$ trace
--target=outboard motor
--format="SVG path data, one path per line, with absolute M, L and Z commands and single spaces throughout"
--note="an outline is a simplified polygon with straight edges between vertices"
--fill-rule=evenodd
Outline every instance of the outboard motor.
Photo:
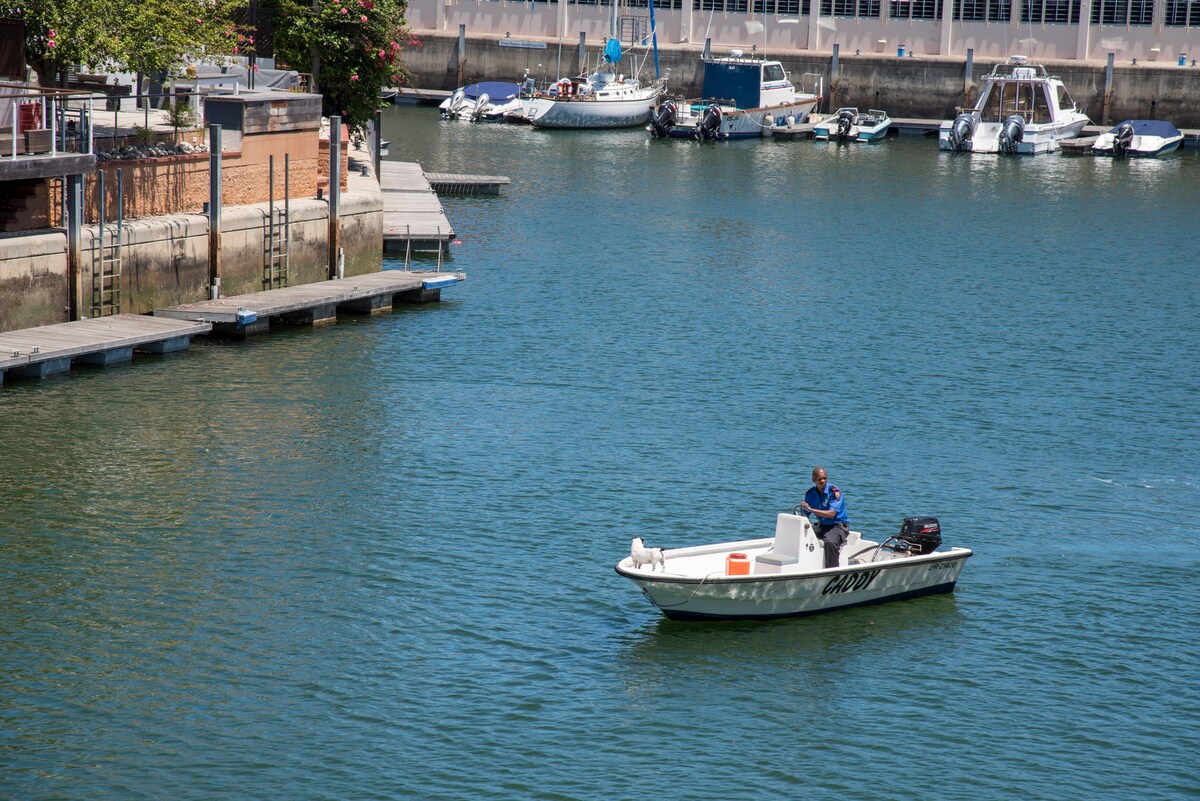
M 490 96 L 486 93 L 481 93 L 478 98 L 471 115 L 471 122 L 477 122 L 482 118 L 484 110 L 490 104 Z
M 1134 134 L 1134 129 L 1132 124 L 1127 121 L 1118 126 L 1114 134 L 1113 147 L 1113 154 L 1118 157 L 1126 155 L 1132 142 Z
M 667 138 L 676 121 L 677 113 L 677 108 L 674 101 L 668 99 L 661 103 L 656 111 L 651 117 L 651 126 L 652 132 L 655 137 Z
M 958 115 L 952 124 L 949 134 L 949 141 L 953 151 L 968 151 L 968 145 L 971 141 L 975 127 L 975 120 L 973 114 L 963 113 Z
M 451 97 L 443 112 L 443 116 L 448 117 L 452 117 L 456 115 L 464 99 L 464 92 L 460 89 L 454 92 Z
M 1001 132 L 999 142 L 1001 152 L 1010 154 L 1017 152 L 1017 144 L 1023 140 L 1025 121 L 1021 115 L 1015 114 L 1010 116 L 1004 121 Z
M 836 136 L 841 141 L 846 141 L 850 136 L 850 132 L 853 125 L 853 113 L 848 110 L 842 110 L 838 115 Z
M 912 516 L 903 519 L 899 533 L 896 537 L 907 549 L 910 554 L 915 555 L 928 554 L 937 549 L 942 543 L 940 525 L 937 518 L 928 516 Z
M 714 140 L 719 138 L 720 134 L 720 128 L 723 115 L 719 106 L 715 103 L 710 103 L 706 109 L 701 120 L 697 126 L 696 135 L 700 141 Z

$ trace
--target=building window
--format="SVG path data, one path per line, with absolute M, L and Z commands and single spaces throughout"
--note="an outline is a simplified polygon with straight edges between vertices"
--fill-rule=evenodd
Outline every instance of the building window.
M 1172 26 L 1200 27 L 1200 0 L 1166 0 L 1165 25 Z
M 858 18 L 879 17 L 881 7 L 880 0 L 821 0 L 821 15 L 826 16 Z
M 1072 24 L 1079 24 L 1081 0 L 1023 0 L 1021 18 L 1022 23 Z
M 801 13 L 800 0 L 754 0 L 753 5 L 754 13 L 774 14 L 781 17 L 798 17 L 800 13 L 809 14 L 809 8 L 807 0 L 803 3 L 803 9 Z
M 942 10 L 940 0 L 891 0 L 889 13 L 891 18 L 898 19 L 942 19 Z
M 1153 0 L 1094 0 L 1092 8 L 1091 24 L 1149 26 L 1152 22 Z
M 954 19 L 958 20 L 971 21 L 1005 22 L 1011 19 L 1011 6 L 1008 0 L 955 0 L 954 7 Z

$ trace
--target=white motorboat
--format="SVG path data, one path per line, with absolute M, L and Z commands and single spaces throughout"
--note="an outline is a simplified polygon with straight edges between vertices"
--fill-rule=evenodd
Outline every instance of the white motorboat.
M 1094 155 L 1116 156 L 1155 157 L 1168 154 L 1178 149 L 1183 142 L 1183 134 L 1169 122 L 1157 120 L 1126 120 L 1110 130 L 1098 136 L 1090 149 Z
M 939 148 L 943 150 L 981 153 L 1004 153 L 1035 154 L 1057 150 L 1059 140 L 1077 137 L 1089 120 L 1071 98 L 1061 80 L 1048 74 L 1043 66 L 1030 64 L 1021 56 L 1011 56 L 1008 62 L 996 65 L 990 74 L 983 78 L 979 97 L 973 109 L 959 113 L 955 119 L 941 122 L 939 133 Z
M 741 51 L 735 50 L 727 57 L 705 59 L 703 63 L 703 98 L 698 100 L 671 98 L 660 103 L 651 119 L 651 132 L 655 137 L 694 138 L 702 141 L 769 136 L 774 125 L 803 123 L 819 101 L 819 93 L 797 91 L 780 62 L 744 57 Z
M 825 568 L 823 548 L 809 519 L 794 512 L 778 514 L 774 537 L 663 550 L 661 562 L 635 558 L 634 553 L 617 563 L 616 573 L 633 581 L 653 604 L 670 619 L 760 619 L 803 616 L 840 609 L 953 591 L 966 560 L 974 553 L 969 548 L 953 547 L 941 551 L 940 523 L 933 517 L 906 517 L 899 533 L 876 543 L 852 531 L 836 567 Z
M 521 108 L 520 87 L 517 83 L 492 81 L 475 83 L 458 89 L 439 105 L 440 113 L 444 118 L 466 120 L 475 122 L 486 121 L 501 121 L 506 119 L 508 114 Z
M 819 141 L 870 142 L 885 138 L 890 127 L 891 119 L 885 111 L 874 109 L 860 112 L 857 107 L 843 107 L 813 127 L 813 138 Z

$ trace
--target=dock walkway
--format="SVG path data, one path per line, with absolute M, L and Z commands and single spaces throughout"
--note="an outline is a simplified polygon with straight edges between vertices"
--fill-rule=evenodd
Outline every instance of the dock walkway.
M 374 314 L 390 310 L 394 304 L 434 302 L 440 300 L 440 290 L 466 279 L 463 273 L 386 270 L 379 272 L 185 304 L 154 310 L 154 317 L 209 323 L 217 335 L 244 337 L 268 332 L 272 318 L 285 323 L 315 325 L 334 322 L 339 310 L 351 313 Z
M 385 252 L 404 252 L 408 250 L 439 250 L 455 238 L 455 233 L 436 194 L 420 165 L 416 163 L 392 161 L 382 161 L 379 179 L 383 203 L 383 246 Z
M 105 366 L 132 361 L 134 351 L 159 354 L 188 349 L 192 336 L 209 333 L 213 326 L 206 322 L 163 319 L 140 315 L 121 314 L 0 333 L 0 385 L 6 373 L 14 377 L 39 378 L 68 371 L 73 363 Z

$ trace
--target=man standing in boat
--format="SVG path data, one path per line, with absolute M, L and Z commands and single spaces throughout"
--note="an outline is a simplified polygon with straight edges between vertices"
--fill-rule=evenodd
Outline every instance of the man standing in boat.
M 838 567 L 840 550 L 847 540 L 849 532 L 848 520 L 843 495 L 837 487 L 828 483 L 826 470 L 822 467 L 813 467 L 812 476 L 814 486 L 807 490 L 804 501 L 799 505 L 802 511 L 817 518 L 816 533 L 823 544 L 825 557 L 824 568 Z

